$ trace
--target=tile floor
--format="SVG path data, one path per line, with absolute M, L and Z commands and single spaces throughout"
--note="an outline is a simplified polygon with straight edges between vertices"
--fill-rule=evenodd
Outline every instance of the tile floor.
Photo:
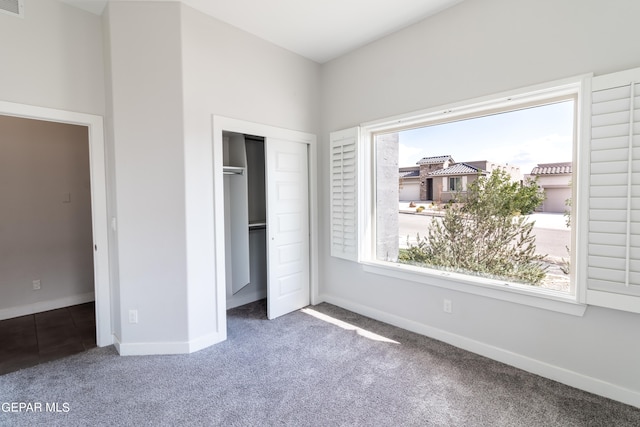
M 96 346 L 95 323 L 95 303 L 83 304 L 0 321 L 0 375 L 71 355 Z

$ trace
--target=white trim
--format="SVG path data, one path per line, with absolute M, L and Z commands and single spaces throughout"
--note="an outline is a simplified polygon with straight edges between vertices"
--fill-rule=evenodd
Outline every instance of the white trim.
M 21 306 L 2 309 L 0 309 L 0 320 L 10 319 L 16 317 L 23 316 L 46 311 L 53 310 L 70 306 L 87 303 L 95 300 L 95 293 L 93 292 L 60 298 L 53 300 L 43 301 Z
M 587 304 L 586 294 L 588 271 L 588 242 L 589 194 L 591 123 L 591 107 L 592 77 L 582 79 L 578 95 L 579 99 L 576 105 L 576 139 L 573 152 L 573 163 L 572 192 L 574 199 L 571 208 L 572 227 L 574 231 L 572 234 L 571 273 L 575 278 L 572 283 L 571 291 L 576 294 L 577 302 Z M 586 242 L 582 246 L 577 242 Z
M 311 304 L 317 304 L 321 302 L 319 298 L 319 284 L 318 280 L 319 274 L 319 265 L 318 261 L 320 253 L 319 250 L 319 240 L 320 238 L 318 226 L 319 222 L 318 215 L 320 209 L 318 203 L 318 150 L 315 135 L 312 142 L 308 144 L 309 150 L 309 164 L 308 169 L 309 191 L 309 204 L 310 214 L 309 218 L 310 232 L 309 240 L 310 244 L 310 300 Z
M 94 273 L 95 289 L 97 346 L 104 346 L 113 344 L 111 316 L 110 271 L 108 233 L 105 152 L 103 122 L 102 117 L 95 115 L 0 101 L 0 114 L 18 117 L 79 125 L 88 127 L 90 168 L 93 243 L 97 248 L 94 252 Z
M 214 204 L 214 244 L 216 277 L 217 319 L 219 341 L 226 340 L 226 274 L 225 270 L 224 213 L 223 162 L 223 131 L 260 136 L 267 138 L 279 139 L 307 144 L 309 148 L 309 178 L 310 238 L 310 296 L 311 302 L 317 302 L 319 289 L 318 284 L 319 235 L 318 231 L 317 194 L 318 190 L 317 171 L 317 151 L 316 136 L 311 134 L 217 115 L 212 115 L 213 137 L 212 143 L 214 192 L 213 196 Z
M 593 290 L 590 289 L 586 291 L 586 300 L 589 305 L 595 305 L 608 308 L 636 313 L 640 313 L 640 296 L 636 296 L 625 294 L 617 294 L 612 292 Z
M 123 343 L 114 338 L 115 346 L 120 356 L 134 356 L 157 355 L 166 355 L 185 354 L 189 353 L 189 346 L 187 342 L 170 342 L 148 343 Z
M 442 341 L 457 347 L 489 358 L 526 371 L 588 392 L 640 408 L 640 392 L 629 389 L 576 372 L 475 340 L 471 339 L 420 323 L 415 321 L 343 299 L 323 294 L 324 301 L 385 323 Z
M 226 333 L 224 337 L 217 333 L 213 333 L 195 339 L 188 342 L 187 345 L 188 348 L 187 353 L 191 353 L 196 352 L 209 347 L 225 340 L 226 338 Z M 154 353 L 157 354 L 163 354 L 161 353 Z
M 171 342 L 134 343 L 122 343 L 114 338 L 116 349 L 121 356 L 148 356 L 160 354 L 186 354 L 190 353 L 190 347 L 189 342 L 185 341 Z M 214 343 L 208 344 L 213 345 Z
M 615 87 L 619 87 L 638 82 L 640 81 L 640 67 L 631 69 L 596 76 L 594 80 L 592 91 L 597 91 L 605 89 L 609 89 Z
M 524 285 L 502 283 L 489 279 L 450 272 L 432 270 L 395 263 L 371 262 L 363 264 L 363 271 L 398 279 L 411 281 L 423 284 L 486 297 L 577 316 L 583 316 L 587 306 L 576 302 L 573 296 L 560 292 Z
M 372 231 L 376 226 L 376 215 L 371 214 L 375 211 L 376 205 L 376 201 L 374 196 L 377 192 L 375 174 L 376 167 L 374 163 L 375 159 L 373 147 L 373 134 L 361 126 L 359 128 L 359 139 L 357 142 L 358 152 L 357 175 L 357 210 L 358 214 L 357 221 L 358 227 L 356 231 L 357 239 L 359 243 L 358 260 L 360 262 L 369 258 L 376 251 L 375 242 Z M 365 191 L 367 183 L 371 186 L 370 191 Z
M 211 334 L 206 336 L 197 338 L 196 340 L 183 342 L 133 343 L 122 343 L 114 336 L 114 344 L 116 349 L 121 356 L 134 356 L 157 355 L 189 354 L 211 346 L 225 340 L 218 334 Z
M 592 74 L 585 74 L 577 76 L 508 91 L 471 99 L 407 113 L 383 119 L 371 121 L 360 124 L 364 135 L 384 130 L 408 128 L 414 126 L 441 119 L 445 117 L 449 120 L 462 116 L 472 115 L 489 110 L 497 110 L 515 108 L 523 104 L 540 102 L 552 98 L 573 95 L 578 90 L 585 80 L 591 79 Z

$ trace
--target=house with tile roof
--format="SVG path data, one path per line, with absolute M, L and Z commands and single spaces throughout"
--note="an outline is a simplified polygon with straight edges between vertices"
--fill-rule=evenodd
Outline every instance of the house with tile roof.
M 430 174 L 439 170 L 446 168 L 455 163 L 454 159 L 449 155 L 439 155 L 441 156 L 422 157 L 416 164 L 416 166 L 402 167 L 399 170 L 399 199 L 402 201 L 420 201 L 433 200 L 433 184 L 429 179 Z M 428 182 L 429 188 L 424 184 Z
M 545 194 L 545 199 L 539 210 L 543 212 L 554 213 L 564 213 L 568 208 L 566 203 L 571 197 L 572 162 L 562 162 L 558 163 L 549 163 L 539 164 L 533 168 L 528 177 L 537 178 L 539 187 L 542 188 Z
M 487 174 L 498 168 L 506 170 L 511 176 L 513 180 L 522 181 L 522 175 L 519 167 L 483 160 L 463 162 L 457 162 L 449 155 L 424 157 L 417 162 L 415 166 L 399 168 L 399 201 L 431 201 L 437 203 L 445 203 L 453 199 L 457 193 L 466 191 L 468 184 L 477 178 L 479 174 Z

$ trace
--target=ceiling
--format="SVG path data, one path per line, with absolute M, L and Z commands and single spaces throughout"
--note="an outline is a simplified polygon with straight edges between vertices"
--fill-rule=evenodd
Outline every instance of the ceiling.
M 323 63 L 439 12 L 464 0 L 180 0 L 185 4 L 202 12 L 319 63 Z M 59 0 L 99 15 L 103 12 L 108 0 Z M 129 0 L 109 0 L 111 1 L 131 1 Z M 154 0 L 158 1 L 176 1 L 174 0 Z

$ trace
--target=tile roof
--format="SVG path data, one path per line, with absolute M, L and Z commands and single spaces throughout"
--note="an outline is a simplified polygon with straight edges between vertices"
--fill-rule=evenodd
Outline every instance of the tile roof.
M 431 173 L 430 176 L 437 176 L 460 175 L 477 174 L 479 169 L 475 167 L 469 165 L 465 163 L 457 163 L 447 168 L 438 170 Z
M 549 175 L 568 174 L 572 174 L 572 162 L 563 162 L 559 163 L 551 163 L 539 164 L 531 170 L 531 175 Z
M 453 161 L 452 157 L 449 155 L 442 155 L 440 156 L 428 157 L 424 157 L 421 159 L 416 163 L 417 165 L 426 164 L 432 164 L 443 163 L 447 161 Z
M 402 171 L 402 169 L 399 173 L 401 179 L 402 178 L 419 177 L 420 175 L 420 171 L 418 170 L 412 170 Z

